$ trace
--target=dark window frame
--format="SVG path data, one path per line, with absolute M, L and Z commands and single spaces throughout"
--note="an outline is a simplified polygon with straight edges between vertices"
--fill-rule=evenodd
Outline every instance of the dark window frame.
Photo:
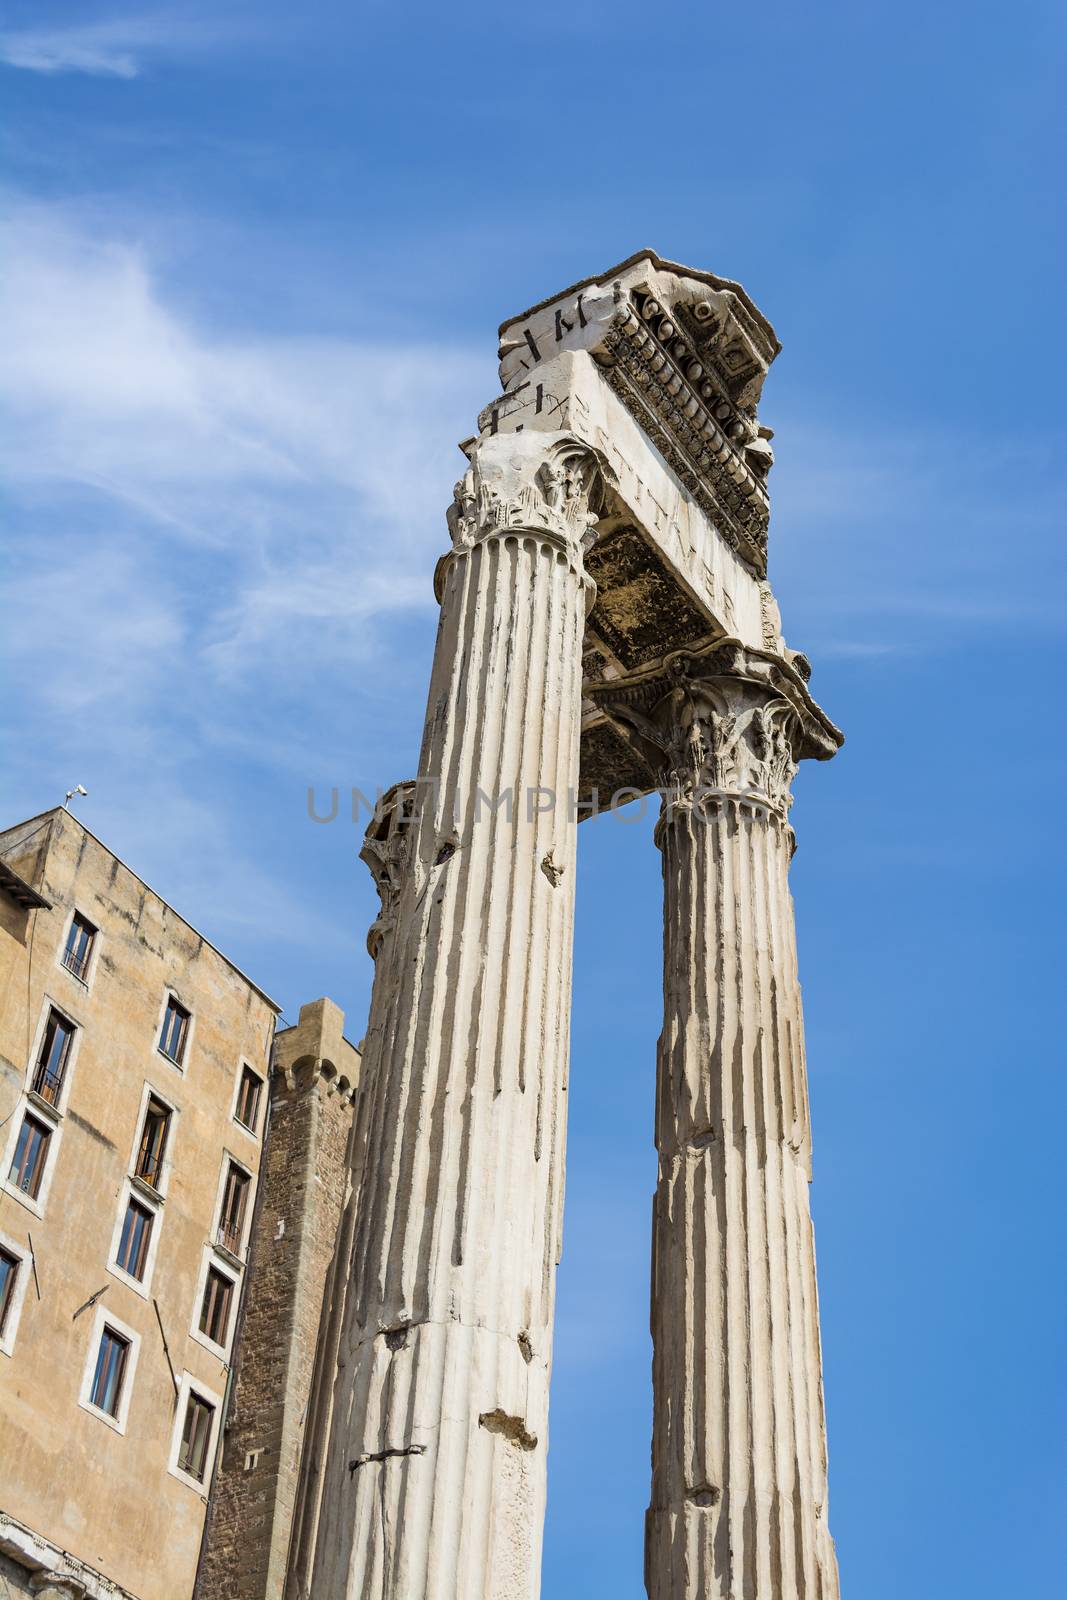
M 97 1410 L 118 1422 L 120 1413 L 132 1341 L 106 1321 L 101 1329 L 93 1377 L 89 1392 L 89 1401 Z M 109 1393 L 112 1403 L 107 1404 Z
M 23 1264 L 23 1258 L 5 1246 L 0 1245 L 0 1261 L 6 1268 L 0 1288 L 0 1340 L 5 1336 L 9 1317 L 13 1303 L 15 1291 Z
M 145 1104 L 134 1164 L 134 1176 L 159 1193 L 163 1175 L 174 1110 L 151 1091 Z M 149 1141 L 150 1128 L 159 1130 L 158 1140 Z
M 54 1107 L 58 1107 L 66 1078 L 72 1050 L 78 1027 L 59 1007 L 50 1004 L 30 1085 L 32 1092 Z
M 229 1336 L 236 1284 L 232 1276 L 213 1264 L 209 1264 L 205 1282 L 198 1325 L 200 1333 L 213 1344 L 220 1348 L 225 1349 Z
M 156 1212 L 133 1195 L 129 1195 L 123 1216 L 116 1256 L 116 1266 L 129 1277 L 141 1284 L 144 1280 L 156 1217 Z M 136 1213 L 143 1226 L 138 1230 L 136 1223 L 130 1228 L 131 1213 Z
M 251 1185 L 251 1175 L 232 1158 L 228 1162 L 223 1188 L 216 1236 L 219 1244 L 236 1256 L 240 1253 L 243 1238 L 248 1196 Z
M 242 1063 L 237 1096 L 237 1103 L 234 1115 L 237 1122 L 247 1131 L 256 1134 L 265 1079 L 247 1063 Z M 247 1103 L 251 1098 L 251 1106 L 249 1110 Z
M 202 1485 L 207 1477 L 208 1460 L 216 1410 L 216 1405 L 191 1386 L 187 1392 L 186 1409 L 177 1456 L 177 1469 Z
M 168 993 L 157 1048 L 164 1057 L 179 1067 L 183 1067 L 192 1017 L 192 1013 L 172 993 Z
M 75 911 L 69 929 L 62 959 L 62 966 L 80 981 L 85 982 L 99 929 L 79 912 Z
M 28 1111 L 24 1115 L 17 1139 L 7 1180 L 10 1185 L 33 1201 L 38 1200 L 54 1128 L 41 1118 Z M 30 1144 L 29 1138 L 23 1145 L 24 1134 L 31 1125 L 40 1136 L 34 1148 L 32 1161 L 27 1161 Z

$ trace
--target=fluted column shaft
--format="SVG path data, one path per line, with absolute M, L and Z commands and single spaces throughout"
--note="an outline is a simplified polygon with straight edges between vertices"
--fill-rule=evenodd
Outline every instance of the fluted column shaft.
M 450 515 L 455 547 L 439 573 L 441 612 L 413 818 L 387 904 L 388 978 L 375 980 L 359 1140 L 364 1150 L 312 1587 L 317 1600 L 531 1600 L 539 1594 L 553 1304 L 561 1222 L 576 830 L 567 795 L 577 784 L 582 639 L 588 587 L 581 559 L 591 536 L 594 462 L 564 439 L 514 437 L 482 444 Z
M 395 965 L 396 918 L 407 853 L 407 835 L 417 798 L 417 784 L 412 782 L 396 784 L 380 801 L 368 825 L 361 857 L 373 874 L 381 900 L 381 911 L 368 933 L 367 946 L 375 965 L 367 1032 L 361 1046 L 360 1077 L 349 1144 L 349 1184 L 324 1293 L 313 1380 L 307 1408 L 299 1484 L 292 1524 L 285 1590 L 286 1600 L 309 1600 L 324 1482 L 324 1466 L 332 1422 L 336 1379 L 362 1183 L 372 1130 L 371 1115 L 377 1102 L 373 1086 L 382 1067 L 383 1043 L 390 1033 L 398 990 Z
M 658 1061 L 657 1145 L 660 1161 L 654 1212 L 652 1319 L 654 1347 L 653 1480 L 648 1526 L 648 1591 L 653 1600 L 829 1599 L 838 1593 L 832 1549 L 826 1530 L 826 1459 L 813 1233 L 809 1214 L 810 1148 L 800 1003 L 788 882 L 789 828 L 780 815 L 733 796 L 668 807 L 661 830 L 665 893 L 665 1016 Z
M 814 1248 L 808 1200 L 811 1165 L 802 1017 L 788 870 L 794 839 L 787 821 L 789 786 L 800 755 L 831 755 L 840 738 L 813 705 L 798 674 L 768 653 L 721 647 L 702 656 L 678 657 L 664 680 L 613 689 L 613 710 L 656 768 L 665 792 L 657 833 L 664 875 L 664 1022 L 658 1050 L 656 1132 L 659 1166 L 653 1213 L 653 1473 L 646 1533 L 646 1584 L 650 1600 L 834 1600 L 838 1593 L 835 1555 L 826 1522 L 827 1471 Z

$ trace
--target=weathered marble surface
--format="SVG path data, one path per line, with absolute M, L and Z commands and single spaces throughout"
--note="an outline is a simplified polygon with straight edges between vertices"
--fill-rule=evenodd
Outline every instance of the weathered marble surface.
M 583 566 L 601 480 L 596 459 L 572 438 L 511 435 L 488 440 L 474 455 L 449 517 L 454 546 L 437 571 L 441 617 L 412 822 L 371 841 L 384 908 L 373 934 L 379 968 L 364 1055 L 363 1156 L 312 1588 L 315 1595 L 358 1597 L 484 1596 L 491 1600 L 538 1595 L 547 1452 L 547 1412 L 556 1265 L 560 1245 L 576 832 L 568 807 L 528 803 L 541 787 L 562 796 L 577 783 L 582 637 L 590 587 Z
M 658 1050 L 656 1135 L 659 1175 L 653 1213 L 653 1484 L 646 1529 L 646 1582 L 651 1600 L 701 1600 L 752 1595 L 774 1600 L 831 1600 L 838 1594 L 835 1557 L 826 1522 L 826 1456 L 813 1236 L 808 1205 L 811 1143 L 789 868 L 794 840 L 787 818 L 798 760 L 833 756 L 841 740 L 791 665 L 732 642 L 695 654 L 679 653 L 666 672 L 602 690 L 599 696 L 655 769 L 664 794 L 657 834 L 664 874 L 664 1022 Z
M 655 1344 L 653 1482 L 645 1546 L 650 1600 L 837 1600 L 836 1564 L 826 1522 L 826 1463 L 814 1256 L 807 1196 L 810 1150 L 801 1010 L 788 879 L 790 786 L 800 759 L 831 757 L 842 738 L 808 693 L 809 663 L 786 645 L 766 572 L 770 433 L 755 413 L 777 338 L 739 285 L 641 253 L 501 327 L 501 395 L 483 410 L 448 517 L 452 543 L 435 578 L 441 614 L 417 784 L 398 789 L 364 847 L 383 900 L 370 940 L 377 967 L 357 1123 L 351 1251 L 311 1587 L 320 1600 L 533 1600 L 539 1592 L 555 1271 L 560 1247 L 577 801 L 663 789 L 665 1019 L 658 1061 L 652 1322 Z

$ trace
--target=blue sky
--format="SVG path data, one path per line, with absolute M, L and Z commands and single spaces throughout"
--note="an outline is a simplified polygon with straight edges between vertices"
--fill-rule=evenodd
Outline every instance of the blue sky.
M 1066 28 L 1057 6 L 832 2 L 810 6 L 497 5 L 213 4 L 132 9 L 6 3 L 0 11 L 3 248 L 0 440 L 7 550 L 4 823 L 47 807 L 80 781 L 87 823 L 294 1013 L 304 998 L 332 994 L 361 1035 L 371 973 L 362 941 L 375 904 L 352 824 L 307 821 L 306 787 L 386 785 L 414 770 L 435 621 L 430 582 L 463 438 L 495 386 L 495 326 L 504 316 L 643 247 L 742 280 L 784 340 L 761 410 L 776 431 L 770 566 L 790 642 L 814 659 L 813 690 L 849 739 L 838 759 L 799 777 L 794 878 L 808 1025 L 834 1529 L 847 1600 L 1054 1600 L 1065 1564 L 1063 830 L 1063 223 L 1058 168 Z M 654 1050 L 660 1015 L 660 883 L 650 821 L 582 825 L 567 1230 L 560 1284 L 545 1597 L 639 1597 L 650 1409 L 647 1292 Z

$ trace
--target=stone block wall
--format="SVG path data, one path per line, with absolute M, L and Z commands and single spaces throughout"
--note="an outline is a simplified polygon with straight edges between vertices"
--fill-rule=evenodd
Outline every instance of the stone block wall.
M 343 1015 L 328 999 L 303 1006 L 297 1026 L 278 1034 L 271 1080 L 270 1121 L 231 1398 L 221 1459 L 213 1491 L 195 1594 L 196 1600 L 282 1600 L 294 1507 L 298 1492 L 324 1298 L 348 1185 L 352 1102 L 359 1071 L 359 1053 L 342 1037 Z

